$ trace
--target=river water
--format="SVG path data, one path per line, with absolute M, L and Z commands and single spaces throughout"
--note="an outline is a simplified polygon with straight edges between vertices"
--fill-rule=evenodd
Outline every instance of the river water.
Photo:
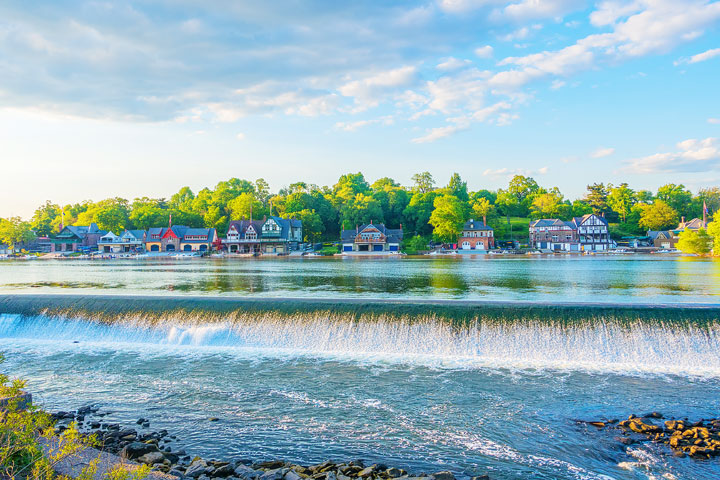
M 667 448 L 643 442 L 626 448 L 615 439 L 620 432 L 589 427 L 576 421 L 615 418 L 657 410 L 668 416 L 718 417 L 720 403 L 720 320 L 662 320 L 589 316 L 586 321 L 565 323 L 546 318 L 526 318 L 520 305 L 505 318 L 454 323 L 432 315 L 421 318 L 351 318 L 322 312 L 303 312 L 290 316 L 242 313 L 223 319 L 213 315 L 169 313 L 149 321 L 141 316 L 124 315 L 110 321 L 70 312 L 61 317 L 0 314 L 0 348 L 8 358 L 3 368 L 27 379 L 37 401 L 51 409 L 69 409 L 95 402 L 112 412 L 107 418 L 132 425 L 138 417 L 151 418 L 152 429 L 168 428 L 189 453 L 218 458 L 286 459 L 307 464 L 329 459 L 379 461 L 418 472 L 449 469 L 459 475 L 490 474 L 492 479 L 720 479 L 720 462 L 675 458 Z M 720 292 L 717 263 L 691 258 L 582 258 L 403 259 L 381 260 L 294 259 L 79 262 L 0 262 L 0 293 L 61 293 L 171 295 L 194 294 L 282 297 L 339 297 L 481 299 L 501 301 L 716 304 Z

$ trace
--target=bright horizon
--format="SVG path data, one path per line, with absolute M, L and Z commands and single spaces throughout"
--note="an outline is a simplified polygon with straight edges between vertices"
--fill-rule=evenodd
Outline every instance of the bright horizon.
M 396 2 L 356 5 L 315 2 L 271 7 L 222 1 L 199 7 L 190 2 L 151 5 L 136 1 L 117 5 L 92 2 L 9 2 L 0 6 L 0 217 L 29 216 L 45 199 L 64 204 L 113 197 L 166 197 L 187 185 L 196 192 L 228 178 L 267 179 L 273 192 L 296 181 L 332 186 L 341 174 L 361 171 L 369 181 L 388 176 L 407 186 L 413 173 L 430 171 L 441 186 L 457 171 L 473 190 L 503 188 L 514 173 L 532 176 L 544 187 L 557 186 L 570 199 L 582 197 L 587 183 L 629 183 L 632 188 L 654 190 L 666 183 L 682 183 L 692 190 L 720 184 L 720 96 L 716 85 L 720 72 L 720 2 L 652 0 L 625 2 L 588 2 L 573 0 L 443 0 L 423 3 Z

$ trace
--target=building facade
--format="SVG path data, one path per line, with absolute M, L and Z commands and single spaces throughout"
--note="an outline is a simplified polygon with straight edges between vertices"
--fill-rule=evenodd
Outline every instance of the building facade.
M 50 239 L 53 252 L 69 252 L 92 251 L 97 250 L 98 242 L 102 236 L 106 234 L 107 232 L 98 228 L 97 224 L 93 223 L 88 226 L 64 226 L 61 230 L 55 237 Z
M 200 252 L 211 251 L 214 245 L 217 241 L 217 234 L 215 228 L 194 228 L 178 225 L 164 228 L 152 228 L 148 230 L 145 242 L 145 248 L 147 252 Z
M 677 228 L 671 230 L 659 231 L 648 230 L 647 235 L 652 239 L 654 247 L 661 249 L 674 249 L 679 239 L 679 234 L 686 230 L 691 230 L 695 231 L 707 228 L 707 221 L 698 218 L 694 218 L 691 220 L 686 222 L 683 216 Z
M 230 222 L 226 238 L 222 241 L 224 249 L 229 253 L 246 254 L 284 254 L 298 249 L 302 239 L 302 221 L 295 219 L 286 219 L 272 216 L 259 220 L 242 220 Z
M 389 229 L 383 224 L 370 224 L 359 226 L 354 230 L 342 230 L 341 235 L 342 253 L 346 254 L 357 253 L 373 253 L 377 254 L 388 253 L 398 253 L 400 249 L 400 244 L 403 238 L 402 225 L 400 229 Z
M 105 253 L 135 253 L 144 251 L 147 234 L 144 230 L 126 230 L 120 235 L 116 235 L 112 232 L 108 232 L 99 239 L 98 243 L 98 251 Z
M 479 222 L 471 219 L 464 223 L 462 232 L 458 240 L 458 249 L 463 250 L 488 250 L 494 247 L 494 232 L 493 228 L 486 225 L 481 221 Z
M 541 219 L 531 222 L 529 226 L 529 243 L 531 247 L 542 250 L 574 252 L 600 252 L 609 250 L 612 243 L 609 234 L 609 226 L 607 221 L 604 217 L 594 214 L 588 214 L 581 217 L 576 217 L 569 221 L 565 221 L 557 219 Z

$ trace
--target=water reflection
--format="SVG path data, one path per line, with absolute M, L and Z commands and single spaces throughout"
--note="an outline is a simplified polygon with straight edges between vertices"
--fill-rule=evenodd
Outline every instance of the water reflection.
M 715 303 L 720 292 L 720 261 L 694 257 L 668 257 L 634 255 L 630 257 L 474 257 L 357 259 L 329 258 L 300 259 L 296 258 L 145 260 L 0 262 L 0 291 L 27 293 L 82 291 L 86 293 L 173 294 L 212 294 L 223 295 L 355 297 L 364 296 L 397 298 L 422 297 L 465 299 L 618 302 L 646 301 Z

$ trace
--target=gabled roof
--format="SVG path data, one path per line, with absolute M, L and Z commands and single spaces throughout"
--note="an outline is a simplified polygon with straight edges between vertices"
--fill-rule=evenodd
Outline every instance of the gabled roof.
M 116 236 L 112 231 L 109 231 L 101 236 L 101 238 L 106 239 L 111 239 L 111 241 L 116 240 L 120 238 L 117 234 Z
M 565 227 L 565 226 L 569 227 L 574 228 L 573 222 L 564 221 L 559 219 L 538 219 L 530 222 L 529 227 Z
M 573 219 L 573 223 L 577 226 L 581 225 L 591 217 L 595 217 L 601 220 L 605 225 L 609 225 L 608 221 L 602 216 L 592 213 L 591 214 L 587 214 L 581 217 L 574 217 Z
M 86 235 L 91 234 L 96 234 L 103 235 L 107 232 L 99 229 L 96 223 L 91 223 L 91 226 L 65 226 L 61 232 L 56 236 L 61 237 L 74 236 L 80 239 L 84 239 Z
M 678 226 L 678 230 L 688 229 L 691 230 L 698 230 L 702 228 L 707 228 L 707 224 L 698 218 L 693 218 L 692 220 L 685 222 L 681 222 Z
M 123 233 L 122 238 L 131 237 L 129 238 L 134 238 L 140 240 L 142 240 L 144 235 L 145 235 L 145 230 L 139 230 L 135 229 L 137 230 L 127 230 Z
M 341 240 L 346 243 L 350 243 L 354 241 L 358 233 L 362 232 L 370 227 L 374 227 L 379 231 L 386 236 L 387 243 L 401 243 L 403 236 L 403 229 L 389 229 L 383 224 L 376 224 L 370 223 L 358 227 L 357 230 L 342 230 L 341 235 Z
M 650 239 L 654 240 L 658 238 L 663 238 L 668 239 L 672 238 L 672 233 L 669 231 L 654 231 L 650 230 L 647 232 L 647 236 L 651 238 Z
M 483 224 L 482 221 L 476 221 L 473 219 L 469 219 L 464 225 L 463 230 L 468 231 L 486 231 L 493 230 L 493 228 L 489 226 Z
M 284 219 L 274 216 L 272 216 L 264 220 L 255 220 L 251 221 L 247 220 L 231 221 L 228 227 L 228 231 L 234 227 L 238 232 L 243 240 L 248 227 L 252 226 L 259 238 L 262 238 L 262 228 L 264 224 L 271 220 L 277 224 L 280 228 L 280 232 L 279 235 L 274 235 L 270 238 L 283 240 L 287 241 L 291 239 L 291 228 L 302 228 L 302 224 L 301 220 L 295 219 Z

